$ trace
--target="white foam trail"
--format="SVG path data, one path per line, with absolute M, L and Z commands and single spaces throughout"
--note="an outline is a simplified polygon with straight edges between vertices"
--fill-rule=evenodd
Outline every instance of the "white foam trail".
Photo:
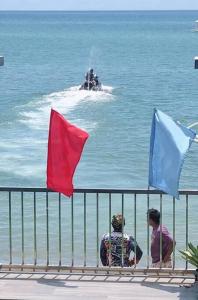
M 99 102 L 108 101 L 112 100 L 113 96 L 111 93 L 114 88 L 107 86 L 103 86 L 103 91 L 93 91 L 79 90 L 79 86 L 75 86 L 60 92 L 56 92 L 48 95 L 43 96 L 40 100 L 33 102 L 29 103 L 27 106 L 23 107 L 24 111 L 20 113 L 22 117 L 21 122 L 27 125 L 32 128 L 37 129 L 48 129 L 49 120 L 50 112 L 51 108 L 53 108 L 64 115 L 73 110 L 79 103 L 86 102 Z M 79 124 L 81 127 L 87 129 L 87 126 L 90 130 L 92 126 L 86 121 L 82 122 L 82 124 Z M 97 125 L 93 122 L 93 128 Z
M 25 177 L 31 175 L 35 177 L 39 177 L 43 176 L 45 167 L 46 166 L 40 162 L 45 162 L 46 158 L 47 140 L 45 139 L 40 139 L 32 137 L 28 137 L 19 139 L 18 140 L 15 135 L 11 139 L 12 141 L 7 140 L 7 138 L 1 139 L 0 146 L 1 157 L 0 166 L 0 170 L 2 171 L 11 173 L 17 176 Z M 39 159 L 37 158 L 42 157 Z
M 104 93 L 108 93 L 111 94 L 113 90 L 113 87 L 109 86 L 102 85 L 101 88 L 102 86 L 102 91 L 93 91 L 79 90 L 80 86 L 79 84 L 79 86 L 75 86 L 68 89 L 69 92 L 69 90 L 72 91 L 77 91 L 84 92 L 90 96 L 91 95 L 97 95 L 99 94 L 100 96 L 104 94 Z
M 66 115 L 74 109 L 81 103 L 85 106 L 88 102 L 92 102 L 95 104 L 101 102 L 110 101 L 113 99 L 113 95 L 111 94 L 112 88 L 107 86 L 103 86 L 104 91 L 97 91 L 99 92 L 79 90 L 79 86 L 75 86 L 63 91 L 52 93 L 34 101 L 32 101 L 25 105 L 18 107 L 20 116 L 20 122 L 29 127 L 28 134 L 26 134 L 27 129 L 25 127 L 25 135 L 23 129 L 20 125 L 18 129 L 19 131 L 17 135 L 15 130 L 12 135 L 14 136 L 9 139 L 6 137 L 1 139 L 0 144 L 1 155 L 0 168 L 2 171 L 10 173 L 18 177 L 18 176 L 26 178 L 30 177 L 42 181 L 45 177 L 48 129 L 50 113 L 51 108 L 53 108 L 64 115 Z M 80 127 L 90 132 L 96 128 L 98 122 L 92 122 L 76 117 L 76 114 L 71 113 L 69 116 L 70 121 Z M 21 135 L 21 139 L 15 138 Z M 41 132 L 37 132 L 38 129 Z

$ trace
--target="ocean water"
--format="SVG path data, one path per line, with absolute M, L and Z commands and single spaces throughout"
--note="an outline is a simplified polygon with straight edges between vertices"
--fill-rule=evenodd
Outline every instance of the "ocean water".
M 148 161 L 150 130 L 153 108 L 160 109 L 185 125 L 198 121 L 198 72 L 194 68 L 194 56 L 198 55 L 198 33 L 193 32 L 194 22 L 198 17 L 198 11 L 151 12 L 143 12 L 0 12 L 0 55 L 5 55 L 5 66 L 0 68 L 0 186 L 45 187 L 48 126 L 51 107 L 63 114 L 68 120 L 89 132 L 90 137 L 85 147 L 82 159 L 77 169 L 74 180 L 75 187 L 90 188 L 146 188 L 148 180 Z M 197 189 L 197 178 L 198 146 L 194 143 L 183 167 L 180 188 Z M 106 92 L 95 92 L 79 91 L 78 86 L 83 82 L 85 72 L 92 66 L 106 88 Z M 197 197 L 190 203 L 190 231 L 192 240 L 197 242 Z M 178 206 L 178 226 L 185 225 L 183 221 L 184 200 Z M 167 197 L 166 207 L 168 220 L 172 207 Z M 140 207 L 140 211 L 145 214 L 146 206 L 145 202 Z M 144 234 L 140 232 L 140 240 L 145 241 Z M 183 243 L 185 243 L 181 232 L 177 231 Z M 109 227 L 104 225 L 101 232 Z M 3 242 L 5 237 L 3 232 L 1 236 Z

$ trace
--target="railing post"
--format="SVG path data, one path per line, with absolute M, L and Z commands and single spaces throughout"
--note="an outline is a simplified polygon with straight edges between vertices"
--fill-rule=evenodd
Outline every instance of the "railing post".
M 135 269 L 137 264 L 136 257 L 137 247 L 137 243 L 136 239 L 137 241 L 137 236 L 136 232 L 137 228 L 136 211 L 137 207 L 136 194 L 134 194 L 134 235 L 135 245 L 134 249 L 135 257 Z
M 99 195 L 97 192 L 96 197 L 96 245 L 97 251 L 96 249 L 97 258 L 97 262 L 96 266 L 99 267 Z
M 173 271 L 175 268 L 175 197 L 173 197 Z
M 72 257 L 72 261 L 71 265 L 73 268 L 74 264 L 74 197 L 72 194 L 71 201 L 71 245 Z
M 109 254 L 109 267 L 111 267 L 112 259 L 111 254 L 112 256 L 111 241 L 111 193 L 109 193 L 109 250 L 108 248 Z
M 149 258 L 150 251 L 150 247 L 149 249 L 150 245 L 150 240 L 149 233 L 150 235 L 149 226 L 149 217 L 148 212 L 150 205 L 149 201 L 150 203 L 149 192 L 147 195 L 147 269 L 149 269 L 149 264 L 150 266 L 149 262 L 150 256 Z
M 36 267 L 37 263 L 37 226 L 36 221 L 37 223 L 36 218 L 36 192 L 34 192 L 34 264 Z
M 22 233 L 21 231 L 22 237 L 22 246 L 21 244 L 22 248 L 22 265 L 24 265 L 24 207 L 23 190 L 21 193 L 21 223 Z M 21 270 L 23 271 L 23 267 Z
M 58 216 L 59 220 L 59 267 L 61 266 L 62 254 L 62 248 L 61 250 L 62 246 L 61 233 L 61 193 L 59 193 L 59 202 L 58 200 L 59 206 L 59 218 Z
M 188 193 L 186 196 L 186 250 L 188 247 Z M 186 259 L 186 271 L 188 268 L 188 262 Z
M 47 268 L 49 265 L 49 205 L 48 196 L 48 192 L 46 192 L 46 236 L 47 242 L 46 240 L 47 244 Z
M 162 216 L 162 194 L 160 194 L 160 268 L 162 268 L 162 259 L 163 261 L 162 252 L 162 223 L 163 225 Z
M 122 251 L 121 256 L 122 254 L 121 258 L 122 260 L 121 262 L 123 268 L 124 266 L 124 260 L 123 253 L 124 239 L 124 195 L 122 192 Z
M 86 193 L 84 193 L 84 268 L 86 265 L 86 255 L 87 257 L 86 250 Z
M 10 267 L 9 265 L 9 270 L 11 270 L 12 260 L 12 213 L 11 209 L 12 211 L 11 200 L 11 191 L 9 191 L 9 251 L 10 259 L 9 263 Z

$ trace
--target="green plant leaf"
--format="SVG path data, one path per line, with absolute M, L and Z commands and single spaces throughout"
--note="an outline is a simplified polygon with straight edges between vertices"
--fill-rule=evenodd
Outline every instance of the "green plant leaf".
M 188 249 L 184 250 L 182 250 L 178 251 L 182 254 L 182 258 L 187 261 L 191 264 L 197 268 L 198 268 L 198 246 L 196 247 L 191 243 L 188 244 Z

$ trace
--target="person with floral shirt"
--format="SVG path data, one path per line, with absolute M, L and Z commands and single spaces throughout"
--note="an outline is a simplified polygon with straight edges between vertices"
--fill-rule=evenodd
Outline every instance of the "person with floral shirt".
M 100 252 L 100 256 L 103 266 L 119 266 L 128 267 L 138 263 L 141 258 L 143 253 L 134 238 L 123 232 L 123 225 L 125 225 L 125 221 L 121 213 L 113 216 L 112 220 L 112 224 L 113 230 L 110 234 L 104 234 L 104 235 L 101 241 Z M 136 254 L 133 259 L 130 259 L 131 250 Z

